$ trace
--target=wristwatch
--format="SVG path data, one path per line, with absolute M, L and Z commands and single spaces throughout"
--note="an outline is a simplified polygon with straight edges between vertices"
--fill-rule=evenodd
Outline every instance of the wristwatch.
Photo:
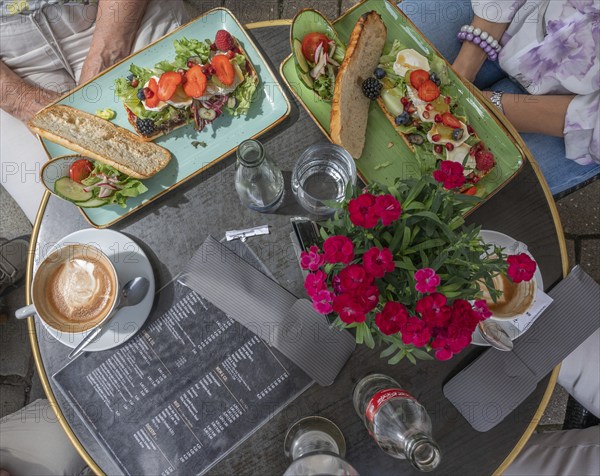
M 504 93 L 503 91 L 494 91 L 490 98 L 490 100 L 504 115 L 504 109 L 502 105 L 502 97 Z

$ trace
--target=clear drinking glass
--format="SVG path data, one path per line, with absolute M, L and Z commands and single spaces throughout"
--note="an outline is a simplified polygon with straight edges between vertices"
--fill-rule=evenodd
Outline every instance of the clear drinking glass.
M 291 183 L 293 192 L 299 204 L 306 210 L 314 215 L 325 216 L 332 214 L 334 209 L 326 205 L 324 201 L 334 201 L 339 202 L 343 201 L 348 187 L 353 187 L 356 183 L 356 166 L 354 160 L 348 152 L 340 146 L 329 143 L 318 143 L 307 148 L 299 158 L 293 170 Z
M 310 416 L 297 421 L 288 431 L 285 438 L 284 447 L 285 455 L 293 461 L 284 474 L 284 476 L 314 476 L 318 475 L 351 476 L 359 476 L 358 472 L 344 459 L 346 447 L 342 432 L 335 424 L 326 418 L 315 416 Z
M 236 190 L 242 203 L 249 208 L 261 212 L 271 212 L 278 208 L 282 201 L 284 190 L 284 182 L 282 172 L 268 158 L 263 145 L 255 140 L 246 140 L 240 144 L 237 150 L 237 158 L 235 180 Z

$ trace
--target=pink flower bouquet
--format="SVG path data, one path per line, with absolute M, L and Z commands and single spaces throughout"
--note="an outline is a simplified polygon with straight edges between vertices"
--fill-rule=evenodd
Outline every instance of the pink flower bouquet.
M 448 168 L 443 179 L 439 176 L 401 182 L 386 189 L 379 185 L 369 186 L 358 195 L 343 202 L 339 211 L 321 227 L 322 247 L 314 246 L 301 255 L 301 267 L 309 271 L 304 287 L 318 313 L 335 316 L 334 323 L 340 327 L 354 329 L 357 343 L 363 343 L 372 348 L 383 343 L 388 347 L 380 354 L 394 364 L 405 358 L 414 363 L 419 359 L 430 359 L 447 360 L 470 344 L 472 335 L 478 323 L 491 315 L 481 292 L 480 282 L 487 287 L 491 296 L 496 299 L 500 292 L 493 288 L 492 278 L 499 273 L 507 274 L 515 283 L 532 278 L 537 265 L 525 254 L 506 256 L 500 248 L 489 249 L 480 239 L 478 227 L 464 225 L 463 214 L 477 198 L 450 191 L 454 171 Z

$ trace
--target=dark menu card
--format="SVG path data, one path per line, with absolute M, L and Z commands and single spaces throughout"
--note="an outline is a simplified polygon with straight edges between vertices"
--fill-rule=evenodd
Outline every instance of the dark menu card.
M 147 325 L 127 343 L 113 350 L 85 354 L 54 374 L 54 379 L 99 442 L 126 474 L 202 474 L 223 457 L 311 384 L 310 378 L 277 351 L 190 289 L 174 281 L 157 294 L 157 303 Z

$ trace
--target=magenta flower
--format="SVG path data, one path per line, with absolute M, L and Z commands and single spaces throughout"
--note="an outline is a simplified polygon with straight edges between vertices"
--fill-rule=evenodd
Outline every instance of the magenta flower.
M 375 196 L 369 193 L 364 193 L 349 201 L 348 208 L 350 220 L 354 225 L 366 228 L 372 228 L 376 226 L 379 220 L 379 217 L 374 207 L 376 201 Z
M 374 208 L 375 212 L 381 219 L 383 225 L 388 226 L 399 218 L 402 212 L 401 204 L 393 195 L 389 194 L 377 196 Z
M 380 249 L 376 247 L 371 247 L 363 256 L 363 261 L 365 269 L 374 276 L 381 279 L 386 273 L 394 270 L 395 266 L 392 253 L 388 248 L 384 248 Z
M 355 292 L 361 305 L 361 309 L 366 313 L 370 312 L 376 307 L 379 302 L 379 290 L 377 286 L 371 285 L 363 285 L 356 289 Z
M 367 272 L 363 265 L 353 264 L 342 269 L 337 276 L 339 279 L 339 289 L 341 293 L 353 292 L 359 287 L 369 285 L 373 282 L 373 276 Z
M 307 269 L 311 271 L 315 271 L 319 269 L 325 262 L 325 256 L 319 253 L 320 249 L 316 246 L 311 246 L 308 252 L 302 251 L 300 258 L 300 262 L 302 269 Z
M 323 245 L 324 255 L 325 261 L 329 263 L 339 263 L 348 264 L 354 259 L 354 246 L 351 240 L 345 236 L 337 235 L 339 236 L 332 236 L 326 239 Z
M 452 312 L 452 308 L 446 304 L 448 299 L 442 294 L 437 292 L 426 296 L 418 300 L 415 308 L 416 312 L 420 314 L 429 327 L 442 327 L 447 325 L 450 319 Z
M 447 160 L 443 160 L 440 165 L 440 168 L 433 172 L 433 176 L 436 181 L 442 183 L 444 187 L 449 190 L 461 187 L 465 183 L 464 168 L 460 163 Z
M 312 297 L 313 301 L 312 305 L 314 309 L 318 312 L 322 314 L 328 314 L 333 311 L 333 307 L 332 302 L 335 296 L 332 292 L 325 289 L 319 291 Z
M 398 333 L 403 325 L 408 321 L 409 314 L 404 305 L 398 302 L 388 301 L 381 312 L 376 314 L 375 323 L 384 335 L 390 335 Z
M 532 279 L 535 273 L 537 266 L 536 262 L 529 257 L 526 253 L 519 253 L 521 254 L 508 256 L 507 260 L 508 266 L 507 274 L 515 284 L 524 281 L 528 281 Z
M 412 344 L 418 347 L 422 347 L 429 343 L 431 336 L 431 331 L 424 321 L 416 317 L 409 317 L 407 321 L 401 326 L 402 340 L 404 344 Z
M 334 297 L 333 304 L 333 309 L 344 323 L 348 324 L 364 322 L 366 318 L 364 311 L 362 309 L 362 304 L 356 294 L 343 293 Z
M 416 280 L 415 289 L 419 292 L 423 294 L 431 293 L 435 292 L 441 281 L 439 276 L 435 272 L 432 268 L 424 268 L 417 271 L 414 276 L 415 280 Z
M 488 318 L 492 315 L 492 313 L 489 309 L 487 304 L 485 300 L 476 300 L 473 306 L 473 311 L 478 315 L 480 319 L 478 320 L 484 320 Z
M 315 297 L 319 291 L 326 289 L 326 281 L 327 275 L 322 271 L 320 270 L 314 273 L 309 273 L 305 279 L 304 286 L 307 293 L 311 298 Z

